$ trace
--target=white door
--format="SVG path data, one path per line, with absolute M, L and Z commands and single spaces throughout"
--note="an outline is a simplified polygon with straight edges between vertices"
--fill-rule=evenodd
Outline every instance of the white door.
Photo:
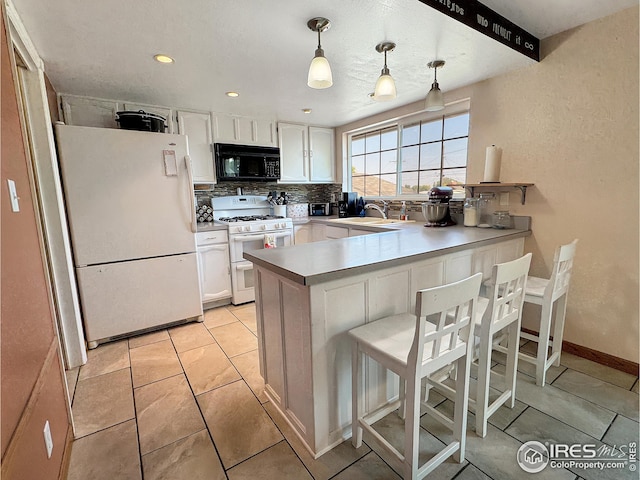
M 71 232 L 75 265 L 80 266 L 190 252 L 195 252 L 195 237 L 192 231 L 193 219 L 193 190 L 186 168 L 186 140 L 184 136 L 137 131 L 56 125 L 59 156 L 68 218 Z M 165 175 L 165 157 L 163 151 L 174 151 L 177 175 L 169 176 Z
M 203 303 L 207 302 L 231 297 L 231 283 L 228 244 L 220 244 L 201 246 L 197 248 L 200 276 L 201 297 Z
M 197 259 L 195 253 L 86 267 L 76 269 L 81 300 L 87 341 L 92 342 L 107 338 L 202 315 L 197 269 Z M 91 348 L 96 346 L 90 343 Z
M 64 122 L 68 125 L 109 128 L 118 128 L 118 124 L 115 120 L 116 113 L 119 109 L 118 103 L 114 101 L 91 98 L 87 97 L 71 96 L 66 95 L 61 97 Z
M 335 181 L 335 160 L 334 150 L 335 152 L 334 130 L 329 128 L 309 127 L 309 160 L 310 182 L 326 182 L 330 183 Z
M 196 183 L 216 183 L 213 152 L 213 146 L 211 122 L 211 115 L 207 113 L 188 112 L 180 111 L 177 113 L 179 128 L 179 133 L 188 137 L 188 152 L 191 158 L 193 169 L 193 181 Z
M 281 182 L 298 183 L 308 183 L 309 179 L 308 162 L 308 130 L 307 125 L 278 123 L 278 133 L 281 161 Z

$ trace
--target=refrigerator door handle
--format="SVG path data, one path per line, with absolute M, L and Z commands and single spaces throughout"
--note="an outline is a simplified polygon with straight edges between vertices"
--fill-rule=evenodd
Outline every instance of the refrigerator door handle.
M 191 162 L 189 155 L 185 155 L 184 159 L 187 172 L 189 185 L 188 192 L 189 196 L 188 201 L 189 206 L 190 204 L 191 222 L 191 231 L 196 234 L 197 230 L 197 224 L 195 207 L 194 203 L 194 199 L 192 198 L 193 178 Z

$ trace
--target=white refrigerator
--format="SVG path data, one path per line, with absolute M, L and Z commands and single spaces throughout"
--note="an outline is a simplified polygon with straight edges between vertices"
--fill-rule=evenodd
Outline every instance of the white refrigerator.
M 56 125 L 55 129 L 60 167 L 86 338 L 90 349 L 105 341 L 202 315 L 195 237 L 196 229 L 192 178 L 186 136 L 103 128 Z

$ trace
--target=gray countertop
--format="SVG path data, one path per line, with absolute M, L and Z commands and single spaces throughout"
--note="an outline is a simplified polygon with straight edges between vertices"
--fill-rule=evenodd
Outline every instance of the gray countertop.
M 392 232 L 387 224 L 381 233 L 309 243 L 284 248 L 253 251 L 244 254 L 244 258 L 256 264 L 303 285 L 311 285 L 327 281 L 350 274 L 359 274 L 376 269 L 424 259 L 471 248 L 531 235 L 530 228 L 500 230 L 492 229 L 471 228 L 458 225 L 444 228 L 425 228 L 421 221 L 394 226 Z

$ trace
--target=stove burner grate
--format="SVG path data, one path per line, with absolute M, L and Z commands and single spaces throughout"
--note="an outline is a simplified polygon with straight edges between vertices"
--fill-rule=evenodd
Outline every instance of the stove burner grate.
M 242 222 L 262 220 L 281 219 L 286 218 L 282 216 L 268 215 L 251 215 L 249 216 L 222 217 L 219 218 L 219 221 L 226 222 Z

